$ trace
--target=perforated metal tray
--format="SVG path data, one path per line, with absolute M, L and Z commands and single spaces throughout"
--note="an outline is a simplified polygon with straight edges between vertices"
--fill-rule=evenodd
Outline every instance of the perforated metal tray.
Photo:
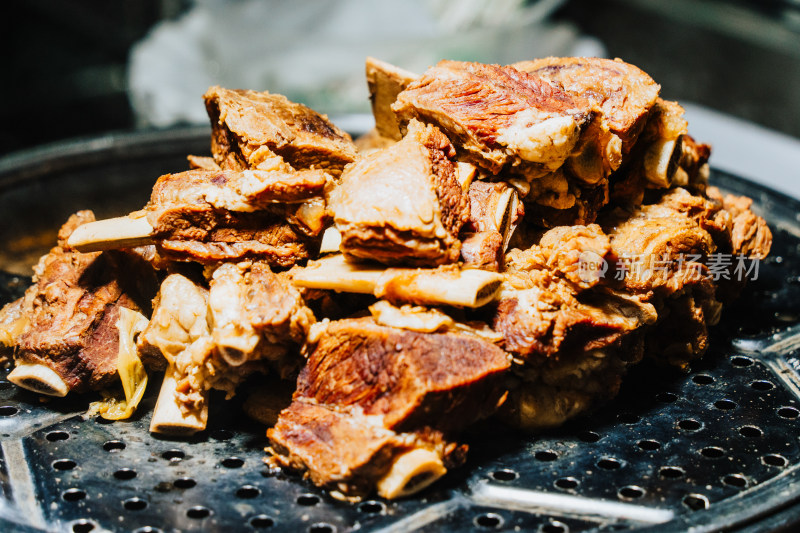
M 306 531 L 310 532 L 483 530 L 561 532 L 634 530 L 649 531 L 780 529 L 800 521 L 800 393 L 800 202 L 716 171 L 711 181 L 729 191 L 754 197 L 756 210 L 768 219 L 775 235 L 774 251 L 736 305 L 725 310 L 722 322 L 713 332 L 709 354 L 688 374 L 672 374 L 642 366 L 628 376 L 618 399 L 591 416 L 537 437 L 518 434 L 488 421 L 464 436 L 471 448 L 468 464 L 419 496 L 399 501 L 372 500 L 356 504 L 340 503 L 302 479 L 269 471 L 264 465 L 265 430 L 244 417 L 238 400 L 214 399 L 208 430 L 189 440 L 172 440 L 150 435 L 147 430 L 155 386 L 132 421 L 110 423 L 82 416 L 91 396 L 46 403 L 0 379 L 0 531 L 36 531 Z M 91 208 L 105 217 L 141 207 L 155 178 L 163 172 L 185 169 L 185 153 L 207 153 L 207 130 L 196 129 L 109 137 L 45 149 L 0 161 L 0 267 L 20 276 L 3 275 L 0 297 L 5 302 L 26 288 L 28 267 L 54 241 L 56 228 L 74 209 Z

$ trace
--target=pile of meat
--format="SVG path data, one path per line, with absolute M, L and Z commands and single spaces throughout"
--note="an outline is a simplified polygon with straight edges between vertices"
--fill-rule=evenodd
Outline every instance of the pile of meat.
M 144 209 L 115 220 L 96 221 L 90 212 L 79 212 L 61 229 L 58 245 L 35 266 L 34 286 L 0 312 L 0 338 L 16 364 L 8 378 L 18 385 L 51 396 L 102 389 L 108 397 L 95 408 L 103 417 L 132 412 L 149 372 L 165 372 L 150 430 L 188 434 L 205 429 L 211 388 L 233 395 L 246 378 L 264 390 L 248 402 L 255 417 L 269 420 L 269 463 L 299 471 L 340 498 L 360 498 L 374 491 L 390 499 L 416 493 L 464 461 L 467 449 L 458 434 L 474 422 L 492 415 L 527 431 L 552 427 L 597 407 L 616 394 L 627 368 L 645 358 L 684 369 L 707 349 L 710 327 L 719 321 L 722 307 L 738 295 L 754 262 L 768 255 L 772 234 L 746 198 L 726 195 L 707 184 L 709 147 L 689 137 L 681 106 L 659 98 L 659 87 L 644 71 L 616 59 L 550 58 L 503 66 L 443 60 L 420 76 L 370 58 L 366 74 L 377 128 L 355 141 L 315 111 L 273 93 L 211 88 L 204 97 L 212 126 L 211 157 L 189 156 L 190 171 L 160 176 Z M 258 401 L 282 392 L 258 375 L 268 373 L 291 384 L 278 417 Z

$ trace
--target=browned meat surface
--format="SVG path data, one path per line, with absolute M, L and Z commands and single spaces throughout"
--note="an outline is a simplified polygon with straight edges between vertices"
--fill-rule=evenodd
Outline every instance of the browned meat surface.
M 644 129 L 626 162 L 611 178 L 611 199 L 614 204 L 636 207 L 642 203 L 648 189 L 665 189 L 681 187 L 702 195 L 706 185 L 709 169 L 707 164 L 710 154 L 710 145 L 698 143 L 687 133 L 689 125 L 683 117 L 684 109 L 676 102 L 668 101 L 658 98 L 647 119 Z
M 565 92 L 559 86 L 541 78 L 508 67 L 451 61 L 440 61 L 400 93 L 392 107 L 403 126 L 413 119 L 436 124 L 451 139 L 466 159 L 495 175 L 506 168 L 529 179 L 542 176 L 559 168 L 571 153 L 584 127 L 592 116 L 589 102 Z
M 134 310 L 147 309 L 155 287 L 155 275 L 147 263 L 134 254 L 114 252 L 79 253 L 67 251 L 59 245 L 41 258 L 34 270 L 34 282 L 16 308 L 17 330 L 13 338 L 6 339 L 14 348 L 14 358 L 19 363 L 42 364 L 51 368 L 64 380 L 70 391 L 82 392 L 107 387 L 116 380 L 119 336 L 116 324 L 121 306 Z M 91 211 L 83 211 L 73 215 L 58 233 L 62 243 L 76 226 L 95 219 Z
M 255 258 L 263 258 L 275 266 L 287 267 L 307 257 L 318 245 L 316 237 L 322 230 L 326 218 L 322 193 L 329 177 L 322 171 L 280 171 L 190 171 L 162 176 L 155 184 L 150 201 L 145 210 L 148 221 L 154 229 L 159 253 L 166 259 L 207 263 Z
M 322 404 L 344 406 L 358 406 L 368 415 L 380 415 L 386 428 L 411 428 L 430 423 L 443 430 L 461 428 L 493 412 L 502 396 L 501 378 L 508 365 L 506 354 L 494 345 L 473 337 L 455 334 L 427 334 L 376 325 L 371 319 L 353 319 L 333 322 L 328 327 L 311 354 L 298 380 L 297 396 L 311 399 Z
M 334 221 L 342 236 L 341 249 L 347 256 L 376 260 L 387 264 L 436 265 L 458 261 L 460 242 L 457 234 L 470 213 L 468 199 L 457 178 L 455 167 L 451 159 L 454 154 L 453 147 L 445 136 L 435 127 L 423 125 L 415 121 L 409 125 L 408 133 L 403 140 L 388 148 L 368 154 L 346 169 L 339 185 L 330 195 L 329 206 L 334 213 Z
M 207 171 L 197 170 L 161 176 L 154 185 L 150 201 L 146 208 L 148 220 L 158 235 L 168 235 L 172 232 L 194 226 L 201 230 L 207 230 L 222 225 L 230 225 L 230 220 L 238 214 L 264 210 L 276 210 L 278 203 L 295 203 L 321 196 L 327 181 L 327 175 L 320 171 L 304 171 L 296 172 L 283 168 L 270 171 Z
M 333 408 L 300 399 L 293 401 L 289 408 L 282 411 L 276 425 L 268 431 L 272 454 L 270 462 L 283 467 L 307 472 L 312 482 L 319 486 L 327 486 L 348 497 L 364 496 L 374 490 L 376 481 L 387 473 L 398 456 L 413 450 L 429 450 L 440 457 L 445 466 L 450 469 L 463 463 L 466 447 L 447 442 L 440 432 L 426 428 L 411 433 L 399 433 L 385 428 L 377 418 L 368 416 L 357 410 Z
M 719 203 L 732 217 L 731 242 L 734 253 L 757 259 L 763 259 L 767 257 L 772 243 L 772 233 L 764 220 L 751 211 L 752 199 L 747 197 L 728 194 L 723 195 L 716 187 L 709 187 L 706 192 L 709 198 Z
M 289 267 L 301 260 L 308 258 L 318 248 L 318 243 L 308 239 L 297 231 L 293 226 L 270 215 L 264 215 L 236 217 L 238 227 L 231 228 L 225 227 L 194 236 L 201 240 L 167 239 L 158 242 L 157 247 L 158 253 L 166 259 L 178 261 L 193 261 L 204 264 L 211 264 L 223 261 L 234 261 L 248 259 L 261 259 L 276 267 Z
M 619 136 L 622 141 L 623 151 L 627 152 L 635 142 L 644 125 L 646 118 L 658 95 L 660 88 L 649 75 L 638 68 L 622 61 L 596 58 L 558 57 L 550 57 L 531 61 L 525 61 L 512 64 L 514 68 L 560 84 L 568 93 L 577 95 L 592 102 L 599 107 L 610 131 Z
M 212 126 L 212 152 L 216 161 L 222 168 L 236 170 L 262 168 L 263 162 L 275 154 L 283 158 L 295 169 L 321 169 L 338 176 L 344 166 L 355 159 L 356 150 L 348 134 L 340 130 L 321 115 L 301 104 L 295 103 L 280 95 L 248 90 L 231 90 L 212 86 L 204 96 L 207 110 Z
M 475 336 L 458 333 L 425 333 L 378 325 L 370 318 L 340 320 L 329 323 L 312 345 L 306 366 L 300 374 L 292 405 L 281 413 L 277 425 L 268 432 L 277 463 L 308 471 L 312 480 L 321 486 L 340 482 L 339 489 L 348 494 L 370 492 L 400 454 L 414 448 L 434 449 L 442 460 L 457 448 L 455 444 L 446 444 L 439 431 L 456 431 L 477 420 L 493 413 L 505 397 L 503 381 L 509 364 L 506 354 L 494 345 Z
M 524 208 L 522 203 L 518 201 L 516 189 L 503 182 L 474 181 L 469 185 L 470 217 L 462 229 L 462 238 L 461 259 L 468 265 L 490 270 L 499 270 L 502 266 L 503 256 L 511 234 L 524 216 Z

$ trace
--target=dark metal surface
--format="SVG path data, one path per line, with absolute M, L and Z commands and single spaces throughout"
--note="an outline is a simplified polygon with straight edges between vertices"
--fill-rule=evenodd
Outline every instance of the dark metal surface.
M 316 533 L 357 531 L 528 530 L 545 532 L 634 530 L 643 531 L 701 531 L 787 528 L 800 519 L 800 407 L 797 371 L 800 366 L 800 202 L 715 171 L 711 179 L 725 190 L 753 196 L 757 210 L 768 219 L 775 235 L 772 258 L 760 264 L 759 275 L 714 330 L 708 355 L 688 374 L 674 374 L 643 366 L 628 375 L 619 398 L 593 415 L 555 431 L 531 438 L 486 422 L 465 436 L 472 449 L 467 465 L 417 497 L 399 501 L 338 502 L 300 478 L 268 471 L 264 464 L 265 429 L 243 416 L 239 399 L 213 398 L 208 429 L 190 440 L 172 440 L 148 434 L 147 428 L 157 386 L 153 386 L 133 421 L 110 423 L 81 416 L 93 396 L 82 396 L 46 403 L 0 379 L 0 526 L 1 530 L 114 531 L 307 531 Z M 38 228 L 52 237 L 59 223 L 75 209 L 91 207 L 108 217 L 141 206 L 151 183 L 163 172 L 185 168 L 184 154 L 206 152 L 207 132 L 194 130 L 150 135 L 116 137 L 90 150 L 47 150 L 32 158 L 0 161 L 0 229 L 18 240 Z M 4 276 L 0 296 L 7 301 L 25 287 L 24 276 Z M 0 252 L 0 269 L 19 269 L 19 259 L 6 248 Z M 45 251 L 53 242 L 29 243 L 29 257 Z

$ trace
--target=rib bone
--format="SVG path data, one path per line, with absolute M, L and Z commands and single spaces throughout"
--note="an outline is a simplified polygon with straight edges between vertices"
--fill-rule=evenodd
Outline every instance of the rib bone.
M 393 463 L 388 473 L 377 482 L 377 491 L 380 496 L 387 499 L 399 498 L 411 495 L 422 490 L 444 475 L 447 471 L 438 455 L 432 451 L 418 448 L 399 456 Z
M 205 429 L 208 415 L 207 399 L 202 403 L 203 407 L 197 412 L 184 414 L 178 404 L 176 393 L 175 367 L 171 364 L 166 371 L 160 392 L 153 413 L 150 426 L 150 432 L 173 435 L 190 435 Z
M 482 270 L 460 269 L 449 267 L 434 269 L 388 268 L 347 262 L 342 255 L 335 255 L 311 262 L 304 268 L 298 268 L 293 271 L 293 283 L 301 287 L 370 294 L 393 301 L 426 305 L 449 305 L 474 308 L 482 306 L 494 299 L 500 287 L 502 276 L 496 273 Z
M 64 397 L 69 392 L 69 388 L 62 378 L 54 371 L 50 368 L 41 364 L 19 364 L 6 376 L 9 381 L 22 388 L 41 394 L 58 397 Z
M 77 227 L 70 236 L 67 242 L 68 246 L 80 252 L 90 252 L 134 247 L 153 243 L 153 229 L 142 212 L 142 216 L 126 216 L 90 222 Z

